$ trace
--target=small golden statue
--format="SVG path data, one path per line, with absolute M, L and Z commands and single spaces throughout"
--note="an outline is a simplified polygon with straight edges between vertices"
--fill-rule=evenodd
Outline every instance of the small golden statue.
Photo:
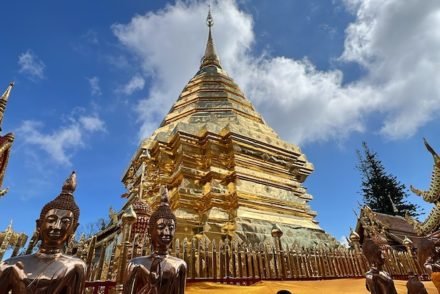
M 367 290 L 373 294 L 397 294 L 393 281 L 391 277 L 387 272 L 383 270 L 383 266 L 385 261 L 383 250 L 388 245 L 382 244 L 378 244 L 371 239 L 367 239 L 364 243 L 362 247 L 363 252 L 369 263 L 371 267 L 369 271 L 366 274 L 366 286 Z
M 55 294 L 62 293 L 73 294 L 82 293 L 84 289 L 86 266 L 83 261 L 75 257 L 66 255 L 61 252 L 70 240 L 79 224 L 78 222 L 80 211 L 74 200 L 73 193 L 76 187 L 76 176 L 74 171 L 71 175 L 64 183 L 61 194 L 44 206 L 40 214 L 40 218 L 36 222 L 36 226 L 41 244 L 39 251 L 33 254 L 15 257 L 7 260 L 0 265 L 0 294 L 5 294 L 12 290 L 12 294 L 24 294 L 28 293 Z
M 176 222 L 176 218 L 169 205 L 168 191 L 165 187 L 161 187 L 161 202 L 158 208 L 154 211 L 149 220 L 149 225 L 148 232 L 152 242 L 153 252 L 151 255 L 134 258 L 129 262 L 127 274 L 127 278 L 124 284 L 124 294 L 145 294 L 149 293 L 154 294 L 180 294 L 184 293 L 186 280 L 186 273 L 187 267 L 185 261 L 167 254 L 174 238 Z

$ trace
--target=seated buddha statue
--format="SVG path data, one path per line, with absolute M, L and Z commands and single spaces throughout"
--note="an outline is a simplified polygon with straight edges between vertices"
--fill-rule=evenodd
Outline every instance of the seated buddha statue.
M 367 239 L 364 243 L 362 247 L 363 253 L 367 259 L 370 265 L 370 270 L 366 274 L 366 286 L 367 290 L 373 294 L 397 294 L 393 281 L 391 277 L 387 272 L 383 270 L 383 266 L 385 261 L 383 250 L 380 245 L 375 242 L 371 239 Z
M 152 255 L 138 257 L 130 260 L 123 289 L 125 294 L 145 294 L 149 293 L 153 294 L 179 294 L 184 293 L 186 280 L 186 271 L 187 267 L 185 261 L 169 255 L 169 250 L 174 238 L 176 222 L 176 218 L 169 205 L 169 200 L 167 188 L 161 187 L 161 203 L 151 216 L 149 220 L 149 225 L 148 232 L 150 236 L 153 250 Z
M 41 245 L 38 251 L 34 254 L 19 256 L 9 259 L 0 264 L 0 294 L 20 294 L 24 293 L 31 294 L 75 294 L 82 293 L 84 289 L 86 266 L 84 262 L 80 259 L 75 257 L 63 254 L 63 250 L 72 237 L 79 224 L 78 222 L 80 211 L 74 200 L 73 193 L 76 187 L 76 174 L 73 172 L 63 185 L 61 194 L 44 206 L 40 214 L 40 218 L 35 222 Z

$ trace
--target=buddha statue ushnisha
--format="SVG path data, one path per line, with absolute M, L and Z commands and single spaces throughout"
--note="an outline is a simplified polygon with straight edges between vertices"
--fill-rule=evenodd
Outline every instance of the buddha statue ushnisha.
M 385 262 L 385 257 L 383 251 L 390 245 L 379 244 L 371 239 L 367 239 L 362 246 L 362 250 L 370 265 L 370 270 L 366 274 L 366 286 L 367 290 L 373 294 L 397 294 L 393 281 L 389 273 L 383 270 L 383 266 Z
M 38 252 L 29 255 L 19 256 L 9 259 L 0 264 L 0 294 L 5 294 L 12 290 L 12 294 L 20 294 L 24 293 L 31 294 L 75 294 L 82 293 L 84 289 L 86 266 L 81 259 L 71 256 L 62 253 L 63 249 L 70 240 L 79 224 L 78 222 L 80 211 L 74 200 L 73 193 L 76 187 L 76 175 L 73 171 L 71 175 L 64 183 L 61 194 L 44 206 L 40 213 L 40 217 L 36 222 L 36 227 L 41 241 L 41 245 Z
M 187 267 L 185 261 L 169 255 L 168 252 L 174 238 L 176 222 L 176 218 L 171 209 L 169 203 L 168 191 L 165 187 L 161 187 L 161 200 L 160 204 L 150 217 L 148 232 L 150 236 L 153 249 L 152 255 L 134 258 L 129 262 L 126 280 L 124 284 L 124 293 L 127 294 L 179 294 L 184 293 L 186 280 L 186 271 Z

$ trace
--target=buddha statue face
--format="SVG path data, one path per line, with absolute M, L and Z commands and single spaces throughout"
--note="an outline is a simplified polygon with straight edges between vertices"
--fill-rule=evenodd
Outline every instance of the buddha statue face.
M 161 203 L 157 208 L 152 214 L 149 220 L 149 227 L 148 232 L 151 238 L 153 247 L 155 251 L 161 254 L 166 254 L 173 240 L 175 233 L 176 222 L 176 218 L 170 207 L 169 202 L 168 190 L 164 187 L 161 187 Z
M 42 248 L 61 248 L 70 238 L 74 233 L 78 225 L 78 224 L 74 218 L 73 212 L 69 210 L 53 208 L 47 211 L 45 215 L 37 221 L 37 229 L 40 235 L 40 239 L 42 240 Z
M 163 218 L 159 218 L 155 224 L 150 231 L 151 236 L 155 249 L 161 251 L 166 250 L 170 247 L 175 235 L 175 222 L 173 219 Z
M 40 217 L 37 221 L 37 230 L 39 234 L 39 238 L 42 242 L 41 250 L 48 252 L 55 252 L 63 247 L 65 243 L 69 242 L 79 224 L 78 222 L 80 211 L 74 200 L 73 193 L 76 187 L 76 176 L 75 172 L 72 172 L 71 176 L 66 180 L 62 188 L 61 194 L 51 201 L 46 204 L 41 210 Z

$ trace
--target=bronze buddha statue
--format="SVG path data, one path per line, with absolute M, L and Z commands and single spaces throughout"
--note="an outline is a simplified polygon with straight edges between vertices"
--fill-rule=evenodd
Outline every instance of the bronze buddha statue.
M 366 274 L 366 286 L 367 290 L 373 294 L 397 294 L 393 281 L 391 277 L 387 272 L 383 270 L 383 267 L 385 260 L 382 247 L 371 239 L 367 239 L 364 243 L 362 247 L 363 252 L 369 263 L 371 267 L 369 271 Z
M 63 254 L 63 249 L 70 240 L 79 224 L 78 222 L 80 211 L 74 200 L 73 193 L 76 187 L 76 174 L 73 172 L 63 185 L 61 194 L 44 206 L 40 214 L 40 218 L 36 222 L 36 227 L 41 241 L 41 245 L 38 251 L 34 254 L 19 256 L 9 259 L 0 264 L 0 294 L 5 294 L 12 290 L 12 294 L 20 294 L 25 293 L 40 294 L 75 294 L 82 293 L 84 289 L 86 266 L 84 262 L 80 259 L 75 257 Z
M 187 267 L 184 260 L 168 255 L 168 252 L 174 238 L 176 222 L 176 218 L 169 205 L 168 190 L 162 186 L 161 191 L 161 202 L 158 208 L 154 211 L 149 220 L 149 225 L 148 232 L 150 236 L 153 249 L 152 255 L 133 258 L 129 263 L 127 273 L 127 277 L 124 284 L 124 294 L 140 294 L 145 293 L 157 294 L 161 293 L 165 294 L 179 294 L 184 293 L 185 288 Z
M 431 279 L 431 280 L 439 292 L 440 294 L 440 231 L 436 231 L 426 236 L 426 238 L 421 239 L 418 250 L 418 258 L 422 263 Z
M 406 285 L 407 287 L 407 294 L 428 294 L 428 293 L 424 285 L 420 280 L 418 276 L 412 272 L 411 271 L 408 275 L 408 281 Z

